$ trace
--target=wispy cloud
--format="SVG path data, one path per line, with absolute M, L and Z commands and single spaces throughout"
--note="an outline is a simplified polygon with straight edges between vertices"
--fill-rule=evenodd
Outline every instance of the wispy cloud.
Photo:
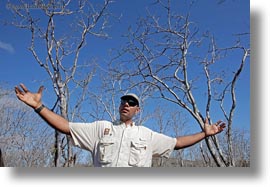
M 0 49 L 2 49 L 10 53 L 14 53 L 15 51 L 12 45 L 11 44 L 0 41 Z

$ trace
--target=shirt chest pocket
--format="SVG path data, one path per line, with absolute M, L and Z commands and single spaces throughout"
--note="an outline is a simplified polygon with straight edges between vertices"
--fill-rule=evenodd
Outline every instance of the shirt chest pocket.
M 110 164 L 113 160 L 115 156 L 116 148 L 116 143 L 115 138 L 110 137 L 108 136 L 104 136 L 99 142 L 98 151 L 99 149 L 99 162 L 102 164 Z
M 144 139 L 140 139 L 138 140 L 132 140 L 130 146 L 129 164 L 131 166 L 135 166 L 139 167 L 144 166 L 147 158 L 147 154 L 148 148 L 147 141 Z

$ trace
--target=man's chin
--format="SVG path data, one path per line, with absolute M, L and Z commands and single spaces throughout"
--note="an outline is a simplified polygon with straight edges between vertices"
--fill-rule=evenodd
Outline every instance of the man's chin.
M 122 113 L 121 112 L 120 120 L 124 122 L 130 120 L 132 119 L 126 115 Z

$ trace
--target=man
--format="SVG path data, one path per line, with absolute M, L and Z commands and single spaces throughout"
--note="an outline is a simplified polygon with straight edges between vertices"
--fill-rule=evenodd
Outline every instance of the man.
M 50 126 L 59 131 L 66 134 L 71 135 L 74 145 L 84 149 L 89 150 L 92 154 L 94 167 L 151 167 L 152 156 L 169 157 L 172 151 L 193 145 L 207 137 L 221 132 L 225 127 L 225 122 L 219 121 L 213 125 L 209 125 L 207 119 L 205 120 L 204 131 L 196 134 L 174 138 L 155 132 L 143 126 L 137 126 L 132 120 L 135 115 L 140 112 L 140 99 L 134 94 L 128 94 L 121 97 L 121 103 L 119 107 L 120 120 L 115 122 L 103 121 L 97 121 L 89 124 L 68 122 L 66 119 L 48 109 L 41 102 L 43 87 L 40 87 L 37 93 L 32 93 L 21 83 L 20 88 L 15 86 L 15 91 L 18 99 L 34 109 Z

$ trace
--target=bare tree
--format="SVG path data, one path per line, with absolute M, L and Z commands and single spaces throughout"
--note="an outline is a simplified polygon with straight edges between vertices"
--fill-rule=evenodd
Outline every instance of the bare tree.
M 170 104 L 168 103 L 163 104 L 159 103 L 157 106 L 153 106 L 154 110 L 154 111 L 150 118 L 151 122 L 155 124 L 155 126 L 151 128 L 160 133 L 168 135 L 173 137 L 177 137 L 181 135 L 181 134 L 185 134 L 188 126 L 186 126 L 187 120 L 185 115 L 180 111 L 176 109 L 175 111 L 169 111 Z M 184 150 L 182 149 L 174 151 L 170 159 L 162 158 L 156 158 L 153 160 L 157 159 L 158 163 L 159 164 L 153 164 L 159 167 L 165 167 L 169 161 L 169 165 L 182 166 L 184 166 L 184 161 L 185 157 L 184 156 L 185 152 L 189 151 L 189 148 L 188 148 Z
M 85 97 L 87 87 L 92 77 L 95 68 L 89 62 L 85 65 L 79 63 L 79 57 L 83 49 L 87 44 L 88 37 L 107 37 L 105 30 L 107 26 L 110 15 L 107 10 L 111 0 L 105 0 L 103 4 L 92 5 L 88 0 L 82 0 L 74 2 L 69 0 L 51 1 L 47 4 L 42 1 L 36 0 L 31 4 L 27 4 L 21 0 L 21 6 L 16 6 L 10 3 L 8 6 L 13 13 L 14 19 L 11 24 L 20 29 L 25 29 L 31 33 L 30 44 L 29 49 L 37 63 L 43 68 L 48 75 L 52 83 L 57 99 L 52 109 L 61 114 L 64 118 L 68 119 L 69 109 L 69 101 L 72 88 L 81 91 L 76 94 L 80 95 L 72 111 L 74 112 L 80 109 L 80 105 Z M 57 130 L 55 133 L 55 166 L 72 166 L 75 159 L 71 148 L 70 137 L 63 137 Z M 80 79 L 76 79 L 76 74 L 80 68 L 84 69 L 84 76 Z M 67 20 L 71 24 L 65 24 Z M 35 7 L 35 12 L 32 11 L 33 7 Z M 75 117 L 73 113 L 70 118 Z M 40 44 L 46 44 L 41 47 Z
M 244 46 L 239 39 L 250 35 L 244 34 L 237 35 L 237 39 L 236 43 L 229 47 L 218 47 L 215 38 L 208 32 L 199 37 L 199 31 L 195 23 L 191 22 L 189 14 L 183 16 L 176 13 L 172 12 L 170 1 L 166 3 L 158 0 L 155 6 L 159 6 L 164 14 L 157 16 L 148 11 L 148 15 L 144 18 L 139 19 L 135 28 L 130 27 L 129 32 L 127 35 L 128 43 L 118 55 L 118 69 L 114 72 L 121 74 L 119 69 L 123 69 L 122 74 L 143 84 L 151 85 L 157 90 L 161 98 L 169 102 L 176 104 L 190 114 L 197 123 L 201 129 L 203 129 L 205 117 L 211 122 L 211 112 L 215 103 L 220 103 L 220 113 L 223 113 L 227 121 L 228 128 L 227 131 L 228 139 L 227 143 L 229 152 L 225 156 L 216 136 L 206 138 L 206 145 L 212 158 L 217 166 L 235 166 L 233 158 L 232 133 L 233 116 L 236 106 L 236 95 L 235 91 L 237 83 L 250 54 L 249 46 Z M 225 64 L 223 59 L 234 53 L 238 54 L 242 57 L 235 58 L 234 63 L 235 70 L 226 70 L 230 65 Z M 198 100 L 202 94 L 205 94 L 206 106 L 198 105 Z M 219 65 L 219 63 L 223 63 L 224 69 L 218 70 L 214 67 Z M 225 109 L 224 102 L 231 103 L 231 107 Z M 125 60 L 120 65 L 119 62 L 123 56 Z M 194 72 L 201 72 L 195 75 Z M 125 68 L 127 66 L 132 68 Z
M 10 167 L 38 167 L 51 166 L 53 162 L 52 155 L 52 144 L 53 130 L 48 127 L 35 113 L 30 112 L 30 109 L 21 103 L 17 101 L 12 92 L 8 91 L 8 94 L 0 98 L 0 125 L 1 129 L 0 136 L 0 146 L 3 153 L 2 157 L 5 162 L 5 166 Z M 1 89 L 0 93 L 3 93 Z

